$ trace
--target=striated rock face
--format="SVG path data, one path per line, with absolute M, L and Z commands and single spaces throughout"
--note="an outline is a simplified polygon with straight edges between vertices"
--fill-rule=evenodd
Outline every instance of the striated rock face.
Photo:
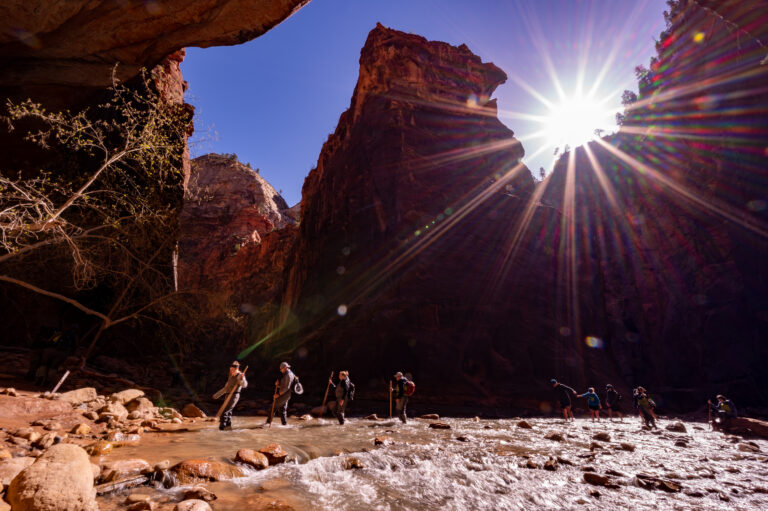
M 70 0 L 66 2 L 50 2 L 11 0 L 3 4 L 3 16 L 0 20 L 0 67 L 4 68 L 0 80 L 0 97 L 22 88 L 25 95 L 53 100 L 59 96 L 60 107 L 87 93 L 89 89 L 102 89 L 109 85 L 113 66 L 119 62 L 118 75 L 123 81 L 133 78 L 141 67 L 151 69 L 169 55 L 187 46 L 205 47 L 240 44 L 263 34 L 306 4 L 309 0 L 270 0 L 255 2 L 248 0 L 174 0 L 139 2 L 116 2 L 104 0 Z
M 487 299 L 502 268 L 499 255 L 509 229 L 508 219 L 522 206 L 512 195 L 530 190 L 534 183 L 526 167 L 519 163 L 524 151 L 512 132 L 496 118 L 495 102 L 488 97 L 507 76 L 494 65 L 484 63 L 466 48 L 435 42 L 378 25 L 370 34 L 360 56 L 360 75 L 349 109 L 341 115 L 337 129 L 324 146 L 316 167 L 304 182 L 300 231 L 292 256 L 279 324 L 289 333 L 264 344 L 262 354 L 268 358 L 302 345 L 298 353 L 314 363 L 302 365 L 302 375 L 316 367 L 350 367 L 374 383 L 398 369 L 415 371 L 420 376 L 420 392 L 441 387 L 472 394 L 493 374 L 488 362 L 506 349 L 493 346 L 511 339 L 500 327 L 519 317 L 519 312 Z M 485 397 L 498 393 L 488 388 Z M 509 363 L 503 354 L 499 363 Z
M 285 201 L 270 184 L 255 171 L 233 159 L 215 154 L 209 154 L 192 160 L 192 174 L 181 215 L 181 229 L 178 270 L 180 289 L 220 293 L 228 297 L 242 279 L 253 271 L 254 259 L 261 252 L 257 248 L 268 234 L 296 223 Z

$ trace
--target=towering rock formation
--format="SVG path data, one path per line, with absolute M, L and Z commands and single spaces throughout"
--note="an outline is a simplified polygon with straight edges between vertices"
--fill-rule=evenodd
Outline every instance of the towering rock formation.
M 237 289 L 250 287 L 246 283 L 253 283 L 252 274 L 257 274 L 263 282 L 270 281 L 271 285 L 249 292 L 263 298 L 282 296 L 282 270 L 272 256 L 265 255 L 278 247 L 283 250 L 285 244 L 272 242 L 272 238 L 283 239 L 269 234 L 284 228 L 290 233 L 294 233 L 296 220 L 285 201 L 270 184 L 255 171 L 231 157 L 214 154 L 209 154 L 192 160 L 192 173 L 180 219 L 179 260 L 178 264 L 179 290 L 205 293 L 213 303 L 223 307 L 230 299 L 237 309 L 243 304 L 243 297 L 236 293 Z M 277 259 L 286 260 L 287 254 Z

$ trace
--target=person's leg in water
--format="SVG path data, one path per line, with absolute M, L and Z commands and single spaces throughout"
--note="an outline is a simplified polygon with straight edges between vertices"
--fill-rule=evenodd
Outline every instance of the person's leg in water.
M 240 397 L 240 392 L 234 393 L 230 402 L 227 406 L 225 410 L 220 417 L 220 421 L 219 428 L 221 430 L 227 429 L 231 429 L 232 421 L 231 421 L 233 412 L 235 407 L 238 402 Z
M 341 400 L 340 404 L 338 400 L 336 406 L 334 409 L 334 414 L 338 420 L 339 424 L 343 425 L 345 421 L 345 416 L 344 416 L 346 405 L 347 404 L 346 400 Z
M 406 406 L 407 406 L 408 396 L 404 396 L 396 400 L 396 410 L 398 413 L 399 418 L 402 423 L 407 423 Z
M 613 422 L 613 417 L 612 408 L 610 405 L 606 405 L 607 413 L 608 413 L 609 421 Z
M 286 392 L 286 393 L 279 397 L 278 397 L 275 405 L 277 413 L 280 417 L 282 425 L 287 425 L 287 415 L 288 403 L 290 399 L 290 392 Z

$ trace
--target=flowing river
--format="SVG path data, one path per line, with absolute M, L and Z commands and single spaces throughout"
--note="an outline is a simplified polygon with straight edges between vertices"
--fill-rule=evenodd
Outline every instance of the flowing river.
M 184 433 L 146 433 L 138 446 L 115 449 L 108 459 L 141 458 L 153 464 L 168 459 L 172 464 L 189 458 L 204 458 L 232 463 L 238 448 L 257 449 L 278 442 L 290 455 L 287 463 L 259 471 L 242 466 L 245 477 L 203 485 L 219 497 L 211 504 L 215 510 L 261 509 L 267 497 L 283 502 L 267 509 L 398 510 L 596 509 L 699 510 L 768 509 L 768 442 L 761 440 L 748 441 L 711 431 L 706 423 L 685 422 L 686 433 L 676 433 L 663 429 L 673 421 L 660 420 L 661 432 L 644 431 L 635 417 L 619 422 L 579 420 L 568 424 L 552 419 L 527 419 L 531 429 L 518 427 L 519 420 L 439 419 L 452 429 L 429 429 L 429 420 L 411 420 L 406 426 L 394 421 L 349 420 L 343 427 L 328 418 L 263 429 L 264 418 L 235 417 L 233 431 L 220 432 L 212 422 L 197 423 Z M 149 493 L 162 510 L 171 508 L 188 486 L 165 489 L 141 487 L 98 498 L 102 509 L 122 509 L 127 493 Z M 608 476 L 613 488 L 586 483 L 585 472 Z M 643 488 L 656 478 L 668 482 L 663 489 Z M 348 469 L 344 466 L 349 457 L 355 457 L 364 468 Z M 394 444 L 374 447 L 375 437 L 390 437 Z M 549 460 L 559 460 L 553 470 L 542 467 Z M 597 433 L 607 433 L 611 439 L 595 440 Z

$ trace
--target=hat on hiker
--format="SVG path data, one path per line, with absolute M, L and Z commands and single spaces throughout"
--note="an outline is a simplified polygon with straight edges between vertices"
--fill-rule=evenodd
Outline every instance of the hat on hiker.
M 606 384 L 606 389 L 613 388 L 613 385 L 611 384 Z
M 402 372 L 399 372 L 395 373 L 394 377 L 396 378 L 401 377 L 403 377 L 403 373 Z
M 239 367 L 240 365 L 238 361 L 237 360 L 233 362 L 232 361 L 231 367 Z
M 282 362 L 280 365 L 280 369 L 286 368 L 290 368 L 291 366 L 286 362 Z
M 551 379 L 550 382 L 552 384 L 556 384 L 557 382 L 557 380 L 555 379 Z
M 726 400 L 725 396 L 720 394 L 716 396 L 716 399 L 721 400 Z

